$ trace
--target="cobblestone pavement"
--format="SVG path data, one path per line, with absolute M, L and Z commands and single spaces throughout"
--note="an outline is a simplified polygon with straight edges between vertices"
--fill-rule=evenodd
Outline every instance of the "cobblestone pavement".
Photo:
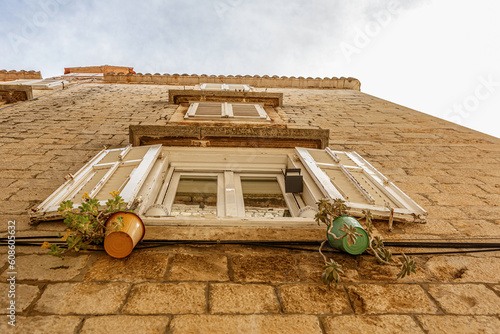
M 48 255 L 38 247 L 16 246 L 16 329 L 7 324 L 8 264 L 6 247 L 0 247 L 0 313 L 4 315 L 0 328 L 1 333 L 337 333 L 367 332 L 376 333 L 497 333 L 500 326 L 500 252 L 415 256 L 420 268 L 417 275 L 400 280 L 395 279 L 398 268 L 378 265 L 372 257 L 329 254 L 344 267 L 345 274 L 338 288 L 324 286 L 320 281 L 322 258 L 317 252 L 239 245 L 215 245 L 211 246 L 169 246 L 138 250 L 125 259 L 112 259 L 102 251 L 81 252 L 61 260 Z M 427 225 L 395 223 L 392 233 L 382 221 L 375 226 L 386 240 L 464 240 L 500 242 L 500 140 L 356 91 L 332 90 L 269 89 L 285 93 L 282 110 L 291 126 L 318 126 L 331 129 L 330 148 L 340 150 L 355 150 L 429 212 Z M 16 220 L 16 235 L 53 235 L 64 229 L 60 223 L 43 223 L 37 226 L 29 226 L 27 212 L 59 187 L 67 173 L 73 173 L 105 146 L 113 148 L 127 146 L 129 124 L 163 124 L 176 107 L 168 104 L 168 88 L 183 88 L 154 85 L 84 84 L 0 110 L 0 185 L 3 190 L 0 194 L 1 233 L 5 237 L 8 220 Z

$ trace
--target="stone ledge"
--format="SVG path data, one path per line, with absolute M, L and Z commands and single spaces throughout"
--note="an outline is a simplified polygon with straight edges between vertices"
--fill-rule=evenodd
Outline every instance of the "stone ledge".
M 16 103 L 14 102 L 29 100 L 33 98 L 33 91 L 32 86 L 23 85 L 9 84 L 0 84 L 0 97 L 6 100 L 7 103 Z
M 200 125 L 188 126 L 146 125 L 129 125 L 129 141 L 135 146 L 158 144 L 162 144 L 168 146 L 199 146 L 203 143 L 204 146 L 243 147 L 291 148 L 298 147 L 315 148 L 322 149 L 328 146 L 329 130 L 325 129 L 311 128 L 273 128 L 255 127 L 231 126 L 204 126 Z
M 110 73 L 104 73 L 104 82 L 109 83 L 164 84 L 169 85 L 196 85 L 202 83 L 246 84 L 255 87 L 280 88 L 303 88 L 326 89 L 347 89 L 360 91 L 361 82 L 358 79 L 350 77 L 314 78 L 310 77 L 306 78 L 300 77 L 272 76 L 272 77 L 265 75 L 261 77 L 257 75 L 253 76 L 248 75 L 226 76 L 221 75 L 219 76 L 212 75 L 208 76 L 204 74 L 200 75 L 176 74 L 162 74 L 157 73 L 153 75 L 149 73 L 144 74 L 140 73 L 136 74 Z
M 261 103 L 275 107 L 282 107 L 283 93 L 253 92 L 225 91 L 194 90 L 169 90 L 169 103 L 173 104 L 188 103 L 191 101 L 224 102 Z

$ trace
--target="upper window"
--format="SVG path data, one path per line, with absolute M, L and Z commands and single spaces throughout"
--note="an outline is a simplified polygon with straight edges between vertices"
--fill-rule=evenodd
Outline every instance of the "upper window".
M 102 151 L 35 209 L 31 216 L 32 220 L 38 221 L 58 218 L 57 207 L 63 200 L 71 199 L 76 207 L 81 203 L 84 192 L 103 201 L 108 200 L 110 191 L 119 190 L 126 203 L 147 222 L 179 223 L 179 219 L 188 221 L 193 224 L 199 223 L 199 217 L 219 219 L 235 218 L 258 223 L 264 219 L 278 220 L 284 217 L 314 217 L 316 202 L 323 198 L 344 199 L 351 215 L 362 216 L 362 210 L 370 209 L 375 218 L 388 218 L 393 211 L 395 221 L 425 221 L 426 212 L 365 160 L 354 152 L 348 152 L 300 148 L 292 149 L 278 149 L 169 147 L 163 149 L 160 144 Z M 300 169 L 302 173 L 302 193 L 287 192 L 285 169 Z
M 200 84 L 200 89 L 203 90 L 208 90 L 227 91 L 251 91 L 250 87 L 248 85 L 240 84 L 226 84 L 206 83 L 202 83 L 204 84 Z
M 186 119 L 209 120 L 219 120 L 222 118 L 236 119 L 250 121 L 272 121 L 262 106 L 258 104 L 232 103 L 221 102 L 192 102 L 184 117 Z

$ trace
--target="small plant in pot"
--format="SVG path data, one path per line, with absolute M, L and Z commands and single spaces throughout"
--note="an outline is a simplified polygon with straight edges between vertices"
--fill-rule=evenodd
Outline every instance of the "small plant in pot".
M 135 237 L 136 241 L 130 241 L 131 237 L 120 237 L 120 242 L 124 241 L 126 244 L 125 248 L 130 250 L 125 256 L 129 254 L 137 243 L 144 235 L 144 227 L 140 218 L 133 213 L 124 211 L 126 204 L 118 191 L 113 191 L 109 193 L 112 197 L 106 202 L 104 210 L 101 210 L 99 200 L 95 198 L 90 198 L 86 192 L 82 197 L 82 204 L 76 209 L 72 208 L 74 203 L 70 200 L 64 201 L 60 204 L 58 211 L 62 216 L 67 227 L 65 235 L 59 234 L 61 241 L 66 244 L 62 247 L 58 244 L 43 243 L 42 248 L 48 249 L 48 253 L 62 258 L 67 252 L 74 251 L 86 250 L 89 245 L 98 245 L 104 242 L 106 251 L 112 256 L 117 257 L 125 257 L 123 256 L 116 256 L 108 251 L 105 239 L 112 237 L 110 240 L 116 240 L 116 233 L 127 235 L 131 234 L 129 225 L 139 232 L 131 231 L 141 238 Z M 114 249 L 121 247 L 112 245 Z M 129 222 L 133 220 L 132 224 Z
M 400 271 L 396 278 L 402 278 L 416 272 L 417 267 L 414 259 L 403 254 L 401 259 L 393 258 L 392 253 L 389 249 L 385 248 L 383 241 L 380 237 L 373 235 L 374 229 L 371 212 L 369 210 L 363 211 L 365 220 L 366 220 L 364 229 L 356 218 L 347 215 L 347 208 L 344 201 L 340 199 L 336 199 L 332 201 L 324 199 L 317 202 L 318 208 L 318 212 L 315 217 L 315 221 L 319 224 L 325 224 L 327 228 L 327 240 L 323 241 L 319 248 L 319 252 L 322 256 L 325 264 L 323 268 L 322 279 L 323 283 L 329 285 L 334 282 L 336 287 L 340 281 L 343 271 L 341 265 L 332 259 L 328 260 L 321 250 L 327 241 L 333 247 L 353 255 L 361 254 L 365 251 L 375 256 L 378 262 L 381 264 L 400 266 Z

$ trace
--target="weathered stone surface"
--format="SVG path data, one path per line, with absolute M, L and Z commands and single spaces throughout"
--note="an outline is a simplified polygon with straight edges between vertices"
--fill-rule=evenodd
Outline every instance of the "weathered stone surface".
M 232 265 L 235 281 L 252 282 L 296 282 L 300 280 L 300 275 L 294 258 L 289 256 L 234 256 L 232 259 Z
M 479 282 L 498 283 L 500 276 L 500 258 L 492 257 L 483 257 L 479 259 L 473 256 L 460 256 L 456 255 L 452 257 L 448 256 L 435 256 L 431 258 L 426 262 L 425 266 L 443 282 L 449 281 L 454 282 Z
M 58 281 L 66 281 L 71 279 L 78 275 L 87 262 L 89 257 L 88 255 L 81 255 L 74 257 L 66 256 L 63 261 L 59 258 L 47 254 L 45 255 L 29 255 L 16 257 L 17 276 L 17 280 Z M 5 280 L 7 276 L 7 269 L 0 277 L 1 280 Z
M 361 284 L 347 287 L 348 292 L 356 313 L 365 314 L 402 313 L 436 313 L 438 309 L 426 294 L 424 290 L 419 285 L 401 284 L 378 285 L 372 284 Z
M 38 286 L 22 284 L 16 283 L 14 290 L 10 290 L 11 285 L 7 283 L 0 283 L 0 296 L 2 296 L 0 299 L 0 314 L 8 314 L 7 306 L 10 306 L 10 301 L 13 300 L 15 301 L 16 313 L 19 313 L 25 311 L 27 307 L 31 304 L 38 294 L 40 290 L 39 290 Z M 8 295 L 13 293 L 8 291 L 12 291 L 16 298 L 9 298 Z
M 426 315 L 420 315 L 416 317 L 428 334 L 446 334 L 450 333 L 457 334 L 475 334 L 479 333 L 484 334 L 498 334 L 500 326 L 500 321 L 497 317 L 491 316 L 454 316 L 442 315 L 438 316 Z
M 102 254 L 85 275 L 85 281 L 121 281 L 132 282 L 155 281 L 162 281 L 166 271 L 168 260 L 168 255 L 163 253 L 154 254 L 156 253 L 133 252 L 130 256 L 122 259 L 115 259 L 106 254 Z
M 123 313 L 142 314 L 168 314 L 191 313 L 203 313 L 206 309 L 206 284 L 196 283 L 180 283 L 176 284 L 170 283 L 143 283 L 133 287 L 127 302 L 123 309 Z
M 43 334 L 47 333 L 56 334 L 74 334 L 77 327 L 80 325 L 82 318 L 75 316 L 46 316 L 32 316 L 28 317 L 22 316 L 16 316 L 16 323 L 15 327 L 8 325 L 6 320 L 0 322 L 0 332 L 5 333 L 18 333 L 22 334 L 26 333 L 35 334 Z
M 314 316 L 300 315 L 281 316 L 279 315 L 181 315 L 173 317 L 170 327 L 171 334 L 197 333 L 258 334 L 258 333 L 277 334 L 281 333 L 286 334 L 319 334 L 323 333 L 320 326 L 318 318 Z
M 166 280 L 173 281 L 229 281 L 227 261 L 227 257 L 223 255 L 210 254 L 202 255 L 180 254 L 176 254 L 172 259 L 170 269 Z
M 89 318 L 85 319 L 82 329 L 79 334 L 93 334 L 128 333 L 161 334 L 165 333 L 165 332 L 170 320 L 169 316 L 139 316 L 117 315 L 111 316 L 102 316 Z
M 452 285 L 440 284 L 434 284 L 429 286 L 429 293 L 438 301 L 440 305 L 447 313 L 454 314 L 488 315 L 493 314 L 500 314 L 500 298 L 494 292 L 483 285 L 479 284 L 456 284 Z
M 342 316 L 329 317 L 325 319 L 326 334 L 345 333 L 359 333 L 382 334 L 399 334 L 403 333 L 408 334 L 422 334 L 424 333 L 417 323 L 409 316 L 405 315 L 389 315 L 369 316 L 348 315 Z
M 35 306 L 36 311 L 45 313 L 62 314 L 107 314 L 117 312 L 125 298 L 129 288 L 129 284 L 123 283 L 108 283 L 104 284 L 94 283 L 60 283 L 48 285 L 41 297 L 37 302 Z
M 279 312 L 279 306 L 275 291 L 273 286 L 267 285 L 250 284 L 246 285 L 240 284 L 228 284 L 223 283 L 219 284 L 210 284 L 209 297 L 210 312 L 215 314 L 220 313 L 234 313 L 241 314 L 264 313 L 275 313 Z
M 336 289 L 332 287 L 327 287 L 323 285 L 301 284 L 295 285 L 281 285 L 278 289 L 278 294 L 283 306 L 283 311 L 286 313 L 323 314 L 338 314 L 353 313 L 346 293 L 342 287 Z

